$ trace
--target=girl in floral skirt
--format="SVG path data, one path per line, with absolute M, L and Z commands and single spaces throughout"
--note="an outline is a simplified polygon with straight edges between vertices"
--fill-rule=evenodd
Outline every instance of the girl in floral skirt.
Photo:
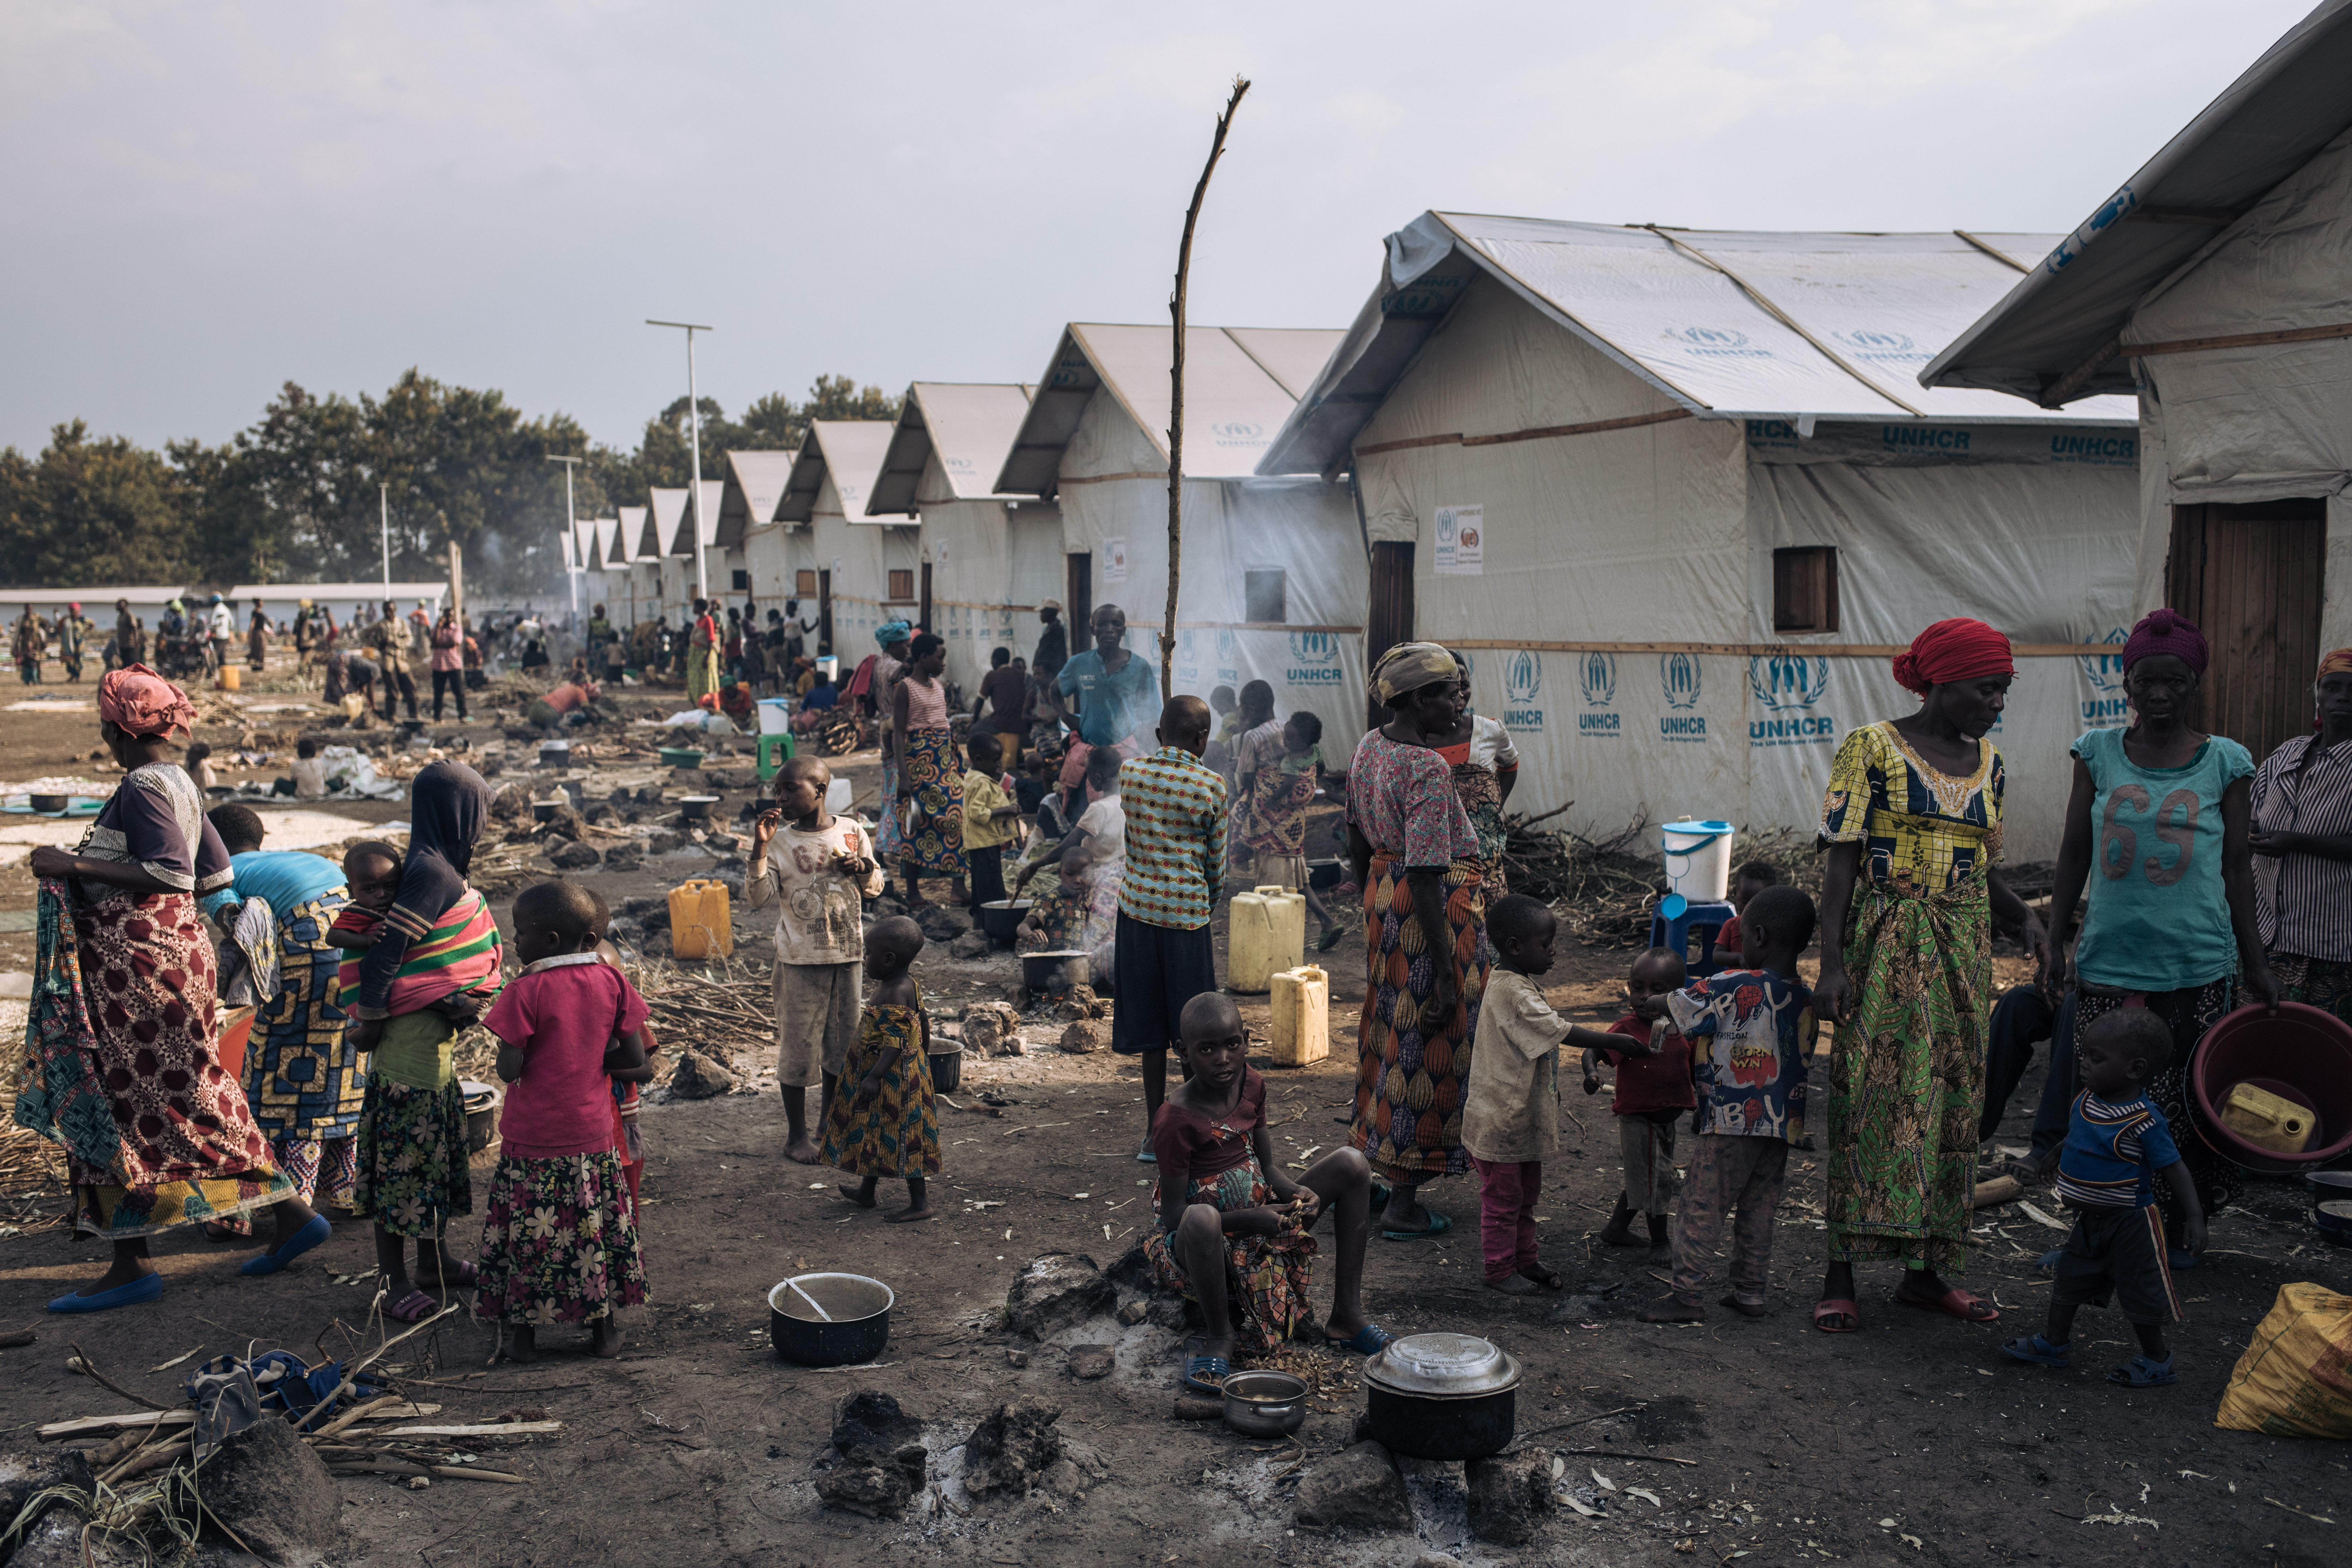
M 907 971 L 926 942 L 917 922 L 901 915 L 878 921 L 866 937 L 864 969 L 877 984 L 861 1016 L 857 1037 L 848 1053 L 828 1119 L 822 1159 L 863 1181 L 858 1186 L 841 1185 L 841 1194 L 865 1209 L 877 1206 L 877 1184 L 886 1177 L 908 1182 L 908 1207 L 884 1216 L 891 1224 L 931 1219 L 927 1178 L 941 1170 L 933 1089 L 927 1052 L 928 1032 L 919 988 Z
M 615 1309 L 643 1304 L 646 1292 L 641 1248 L 614 1117 L 611 1075 L 643 1067 L 646 1005 L 619 970 L 599 955 L 594 898 L 579 884 L 558 879 L 535 885 L 518 897 L 513 910 L 514 946 L 525 967 L 484 1021 L 500 1043 L 496 1072 L 509 1086 L 500 1120 L 501 1152 L 488 1201 L 477 1310 L 511 1329 L 513 1360 L 535 1361 L 535 1328 L 548 1322 L 587 1322 L 594 1355 L 614 1358 L 623 1346 Z

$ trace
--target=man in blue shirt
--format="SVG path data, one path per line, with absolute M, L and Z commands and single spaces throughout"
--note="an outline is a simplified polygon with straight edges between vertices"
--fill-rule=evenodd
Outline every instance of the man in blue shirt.
M 1087 753 L 1097 746 L 1112 746 L 1126 759 L 1142 755 L 1139 732 L 1158 716 L 1160 702 L 1156 675 L 1150 664 L 1125 647 L 1127 618 L 1119 605 L 1106 604 L 1094 610 L 1090 627 L 1096 646 L 1067 659 L 1046 687 L 1045 703 L 1057 718 L 1075 724 L 1079 742 L 1067 749 L 1059 783 L 1067 791 L 1084 781 Z

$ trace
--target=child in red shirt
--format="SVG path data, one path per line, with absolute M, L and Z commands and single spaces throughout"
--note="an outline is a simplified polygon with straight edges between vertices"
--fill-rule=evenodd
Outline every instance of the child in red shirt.
M 1612 1110 L 1618 1124 L 1625 1176 L 1614 1213 L 1600 1239 L 1612 1246 L 1641 1246 L 1630 1230 L 1635 1214 L 1646 1216 L 1651 1264 L 1670 1264 L 1674 1258 L 1668 1221 L 1676 1190 L 1675 1151 L 1677 1121 L 1696 1104 L 1688 1045 L 1665 1018 L 1665 998 L 1686 983 L 1685 960 L 1668 949 L 1653 949 L 1637 959 L 1630 971 L 1626 993 L 1627 1015 L 1605 1032 L 1579 1028 L 1571 1033 L 1570 1043 L 1584 1045 L 1583 1086 L 1588 1096 L 1599 1090 L 1598 1063 L 1605 1058 L 1617 1068 Z

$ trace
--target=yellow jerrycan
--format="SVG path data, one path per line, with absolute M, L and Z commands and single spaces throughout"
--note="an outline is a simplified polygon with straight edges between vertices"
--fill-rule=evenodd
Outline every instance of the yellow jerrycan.
M 2309 1109 L 2249 1082 L 2242 1082 L 2231 1088 L 2221 1109 L 2219 1120 L 2245 1141 L 2281 1154 L 2302 1154 L 2308 1147 L 2315 1130 L 2315 1117 Z
M 1304 961 L 1306 907 L 1304 895 L 1268 884 L 1233 898 L 1229 914 L 1228 990 L 1242 993 L 1266 993 L 1276 972 L 1298 967 Z
M 1272 1060 L 1277 1068 L 1300 1068 L 1323 1059 L 1328 1055 L 1328 980 L 1325 972 L 1314 965 L 1300 965 L 1271 976 L 1271 1015 Z
M 687 960 L 732 956 L 733 944 L 729 889 L 717 880 L 694 879 L 685 882 L 669 893 L 669 905 L 672 950 L 677 959 Z

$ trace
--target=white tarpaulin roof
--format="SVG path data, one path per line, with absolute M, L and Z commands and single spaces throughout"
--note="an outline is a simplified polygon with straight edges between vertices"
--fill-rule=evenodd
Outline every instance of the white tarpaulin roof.
M 679 530 L 687 502 L 687 490 L 683 488 L 673 489 L 654 487 L 649 489 L 649 502 L 640 533 L 638 554 L 640 558 L 657 558 L 679 552 Z
M 649 555 L 646 546 L 646 530 L 649 510 L 647 507 L 622 506 L 616 509 L 619 514 L 613 542 L 608 551 L 608 562 L 615 563 L 632 563 Z
M 993 483 L 1030 408 L 1032 388 L 1019 384 L 910 384 L 866 510 L 872 514 L 916 510 L 924 500 L 992 499 Z M 952 495 L 923 497 L 919 492 L 926 462 L 936 451 Z
M 1381 281 L 1271 447 L 1260 472 L 1337 471 L 1371 411 L 1479 271 L 1497 279 L 1540 311 L 1696 416 L 1791 419 L 1808 430 L 1815 418 L 2019 422 L 2015 402 L 1983 391 L 1918 388 L 1915 377 L 1934 353 L 2002 295 L 2057 236 L 1928 234 L 1827 234 L 1669 230 L 1431 212 L 1389 237 Z M 2109 398 L 2038 418 L 2128 422 L 2137 416 L 2128 400 Z
M 126 599 L 135 610 L 160 606 L 175 598 L 201 600 L 204 595 L 191 595 L 188 590 L 171 586 L 102 586 L 68 588 L 11 587 L 0 590 L 0 603 L 11 605 L 80 603 L 85 615 L 95 616 L 98 605 L 111 608 L 117 599 Z
M 1252 475 L 1297 401 L 1295 384 L 1308 377 L 1308 365 L 1328 361 L 1344 335 L 1336 330 L 1188 327 L 1186 340 L 1186 477 L 1238 478 Z M 1107 387 L 1149 442 L 1164 471 L 1171 410 L 1171 330 L 1166 326 L 1072 323 L 1067 327 L 994 485 L 1000 494 L 1054 495 L 1062 458 L 1096 390 Z
M 727 454 L 729 471 L 723 483 L 715 543 L 723 548 L 740 548 L 747 531 L 773 523 L 796 458 L 792 450 L 730 451 Z
M 419 599 L 436 603 L 447 594 L 447 583 L 437 581 L 419 582 L 397 581 L 388 584 L 379 582 L 257 584 L 239 584 L 224 596 L 228 599 L 245 600 L 258 597 L 269 600 L 353 601 L 378 605 L 387 597 L 407 606 Z M 185 595 L 191 604 L 201 603 L 206 595 Z
M 780 521 L 804 524 L 814 517 L 825 479 L 830 476 L 848 521 L 906 524 L 903 517 L 874 518 L 868 516 L 868 500 L 896 427 L 894 421 L 814 421 L 792 470 L 788 487 L 776 512 Z
M 590 525 L 593 531 L 587 560 L 591 569 L 601 571 L 611 569 L 625 563 L 614 552 L 621 522 L 615 518 L 594 519 Z

